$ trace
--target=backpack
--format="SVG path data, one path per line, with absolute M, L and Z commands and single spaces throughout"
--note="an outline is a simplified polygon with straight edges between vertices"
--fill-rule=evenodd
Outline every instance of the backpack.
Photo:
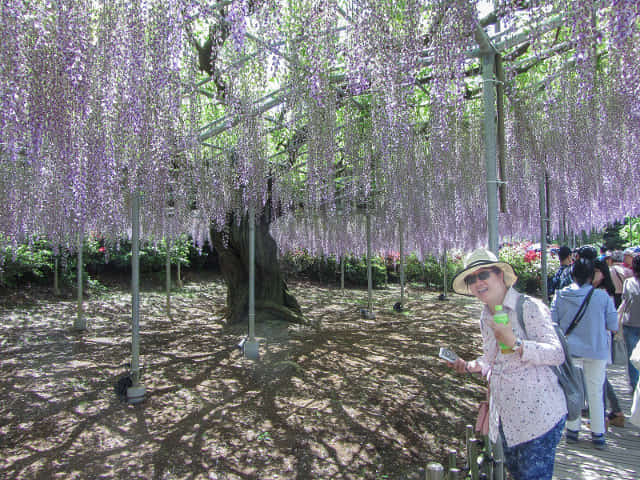
M 569 349 L 565 334 L 560 326 L 554 322 L 553 325 L 556 333 L 562 345 L 565 357 L 564 361 L 561 365 L 549 367 L 556 374 L 559 383 L 565 395 L 566 403 L 568 414 L 567 418 L 569 421 L 579 419 L 585 402 L 584 381 L 582 369 L 574 365 L 572 358 L 569 353 Z M 518 321 L 526 336 L 527 334 L 523 319 L 523 304 L 527 297 L 521 294 L 518 299 L 516 308 Z

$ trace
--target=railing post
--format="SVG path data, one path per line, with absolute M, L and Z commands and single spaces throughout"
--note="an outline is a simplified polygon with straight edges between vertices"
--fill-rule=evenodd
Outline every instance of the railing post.
M 448 465 L 449 469 L 452 469 L 457 467 L 457 461 L 456 457 L 458 452 L 454 449 L 448 449 Z
M 474 480 L 479 480 L 479 471 L 477 459 L 478 459 L 478 446 L 479 440 L 473 437 L 469 442 L 469 463 L 471 479 Z
M 438 463 L 433 462 L 427 465 L 426 474 L 426 480 L 444 480 L 444 470 L 443 466 Z
M 465 467 L 469 470 L 471 469 L 470 456 L 471 445 L 470 444 L 471 440 L 473 437 L 473 426 L 471 425 L 466 425 L 465 428 L 465 444 L 467 455 L 467 461 Z
M 499 438 L 496 444 L 492 444 L 493 448 L 494 470 L 494 480 L 504 480 L 505 477 L 504 472 L 504 454 L 502 442 Z

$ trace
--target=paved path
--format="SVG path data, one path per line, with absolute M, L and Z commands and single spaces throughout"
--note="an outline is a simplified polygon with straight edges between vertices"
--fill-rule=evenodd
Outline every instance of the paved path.
M 610 427 L 607 436 L 607 449 L 603 451 L 597 450 L 591 446 L 589 430 L 587 424 L 587 419 L 583 418 L 581 437 L 582 441 L 576 444 L 567 444 L 563 439 L 558 448 L 554 476 L 555 480 L 595 480 L 605 479 L 640 480 L 640 428 L 634 426 L 627 420 L 624 428 L 616 427 Z M 630 390 L 625 367 L 617 366 L 608 366 L 608 377 L 616 392 L 623 411 L 628 418 L 630 414 L 632 396 Z

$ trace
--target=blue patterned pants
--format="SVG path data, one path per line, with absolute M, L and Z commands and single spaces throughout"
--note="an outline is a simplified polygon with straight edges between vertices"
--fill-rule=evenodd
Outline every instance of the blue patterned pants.
M 566 417 L 558 422 L 553 428 L 546 433 L 532 440 L 510 447 L 507 446 L 502 429 L 502 424 L 500 424 L 500 434 L 502 439 L 505 459 L 505 465 L 514 480 L 551 480 L 553 473 L 556 448 L 562 436 L 566 419 Z
M 640 327 L 636 327 L 624 325 L 623 330 L 624 337 L 627 349 L 627 355 L 630 357 L 635 347 L 640 340 Z M 632 396 L 638 383 L 640 375 L 638 370 L 629 360 L 628 365 L 629 378 L 632 391 Z

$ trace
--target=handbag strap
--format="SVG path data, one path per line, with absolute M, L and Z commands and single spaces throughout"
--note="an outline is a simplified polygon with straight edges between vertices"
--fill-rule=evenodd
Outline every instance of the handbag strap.
M 526 297 L 524 294 L 520 294 L 517 300 L 516 307 L 517 316 L 518 322 L 520 326 L 524 332 L 526 338 L 527 336 L 528 339 L 528 336 L 525 325 L 523 319 L 523 307 Z
M 565 332 L 565 336 L 568 336 L 576 327 L 584 315 L 591 297 L 593 293 L 594 289 L 593 286 L 585 297 L 580 307 L 573 320 Z
M 565 333 L 565 336 L 568 336 L 571 332 L 577 325 L 582 318 L 585 312 L 590 299 L 592 294 L 594 290 L 592 286 L 592 288 L 585 297 L 577 313 L 569 327 Z M 523 319 L 523 305 L 527 295 L 520 294 L 518 298 L 516 306 L 517 316 L 518 322 L 524 332 L 526 337 L 528 337 L 525 325 Z

